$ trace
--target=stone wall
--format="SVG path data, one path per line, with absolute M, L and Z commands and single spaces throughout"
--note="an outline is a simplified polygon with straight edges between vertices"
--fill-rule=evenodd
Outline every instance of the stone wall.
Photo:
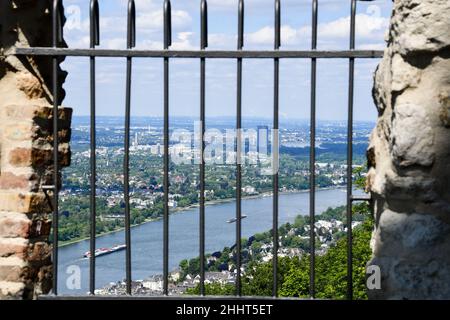
M 38 294 L 50 292 L 52 283 L 51 256 L 51 246 L 48 242 L 51 226 L 51 201 L 42 190 L 42 185 L 52 185 L 53 122 L 51 84 L 51 57 L 21 57 L 5 55 L 10 46 L 51 46 L 51 0 L 1 0 L 0 5 L 0 234 L 0 298 L 27 299 L 35 298 Z M 71 109 L 59 108 L 59 150 L 61 166 L 70 165 L 70 131 Z M 65 73 L 59 70 L 61 84 L 65 78 Z M 65 94 L 60 85 L 59 95 L 62 100 Z
M 403 299 L 450 299 L 450 82 L 450 0 L 395 0 L 388 37 L 388 46 L 376 72 L 373 94 L 379 114 L 377 125 L 372 134 L 368 154 L 369 165 L 368 186 L 373 196 L 376 227 L 372 239 L 373 258 L 369 264 L 378 265 L 381 270 L 381 289 L 368 291 L 371 298 Z

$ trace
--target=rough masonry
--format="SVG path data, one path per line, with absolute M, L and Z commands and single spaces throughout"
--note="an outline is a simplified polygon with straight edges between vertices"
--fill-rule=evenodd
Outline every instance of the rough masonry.
M 42 185 L 52 185 L 53 122 L 51 84 L 51 57 L 20 57 L 6 54 L 11 46 L 51 46 L 51 0 L 1 0 L 0 5 L 0 299 L 33 299 L 39 294 L 50 292 L 52 282 L 51 249 L 49 238 L 51 227 L 51 201 L 42 190 Z M 61 107 L 59 111 L 59 158 L 62 167 L 70 164 L 70 131 L 71 109 Z M 61 85 L 67 75 L 59 69 L 60 89 L 59 95 L 62 101 L 65 95 Z
M 450 299 L 450 18 L 450 0 L 396 0 L 393 4 L 393 12 L 387 40 L 388 46 L 376 72 L 373 94 L 379 115 L 378 122 L 372 134 L 368 151 L 369 172 L 368 177 L 368 189 L 372 192 L 376 226 L 372 238 L 373 259 L 368 264 L 380 266 L 381 271 L 381 290 L 369 290 L 369 298 L 398 299 Z

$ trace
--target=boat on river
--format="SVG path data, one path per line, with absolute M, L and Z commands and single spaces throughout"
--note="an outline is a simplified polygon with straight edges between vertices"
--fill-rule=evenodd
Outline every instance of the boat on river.
M 233 223 L 237 221 L 237 218 L 233 218 L 226 221 L 228 223 Z M 246 218 L 248 216 L 246 215 L 242 215 L 241 218 L 242 219 Z
M 110 248 L 100 248 L 95 250 L 94 255 L 96 257 L 105 255 L 109 254 L 126 249 L 126 245 L 124 244 L 120 245 L 117 245 Z M 91 256 L 91 251 L 88 251 L 84 253 L 83 257 L 86 258 L 90 258 Z

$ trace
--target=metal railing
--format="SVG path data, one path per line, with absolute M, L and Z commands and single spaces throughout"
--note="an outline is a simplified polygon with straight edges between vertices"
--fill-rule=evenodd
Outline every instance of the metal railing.
M 318 0 L 312 0 L 312 33 L 311 50 L 281 50 L 281 0 L 274 0 L 275 23 L 274 28 L 274 49 L 262 51 L 243 50 L 244 44 L 244 0 L 238 0 L 238 23 L 237 50 L 205 50 L 208 46 L 208 35 L 207 0 L 200 0 L 201 20 L 200 32 L 201 38 L 199 50 L 181 51 L 171 50 L 171 0 L 165 0 L 163 5 L 164 23 L 164 50 L 134 50 L 136 43 L 136 10 L 134 0 L 128 0 L 127 39 L 127 48 L 123 50 L 96 49 L 100 39 L 99 4 L 97 0 L 90 0 L 90 47 L 85 49 L 60 48 L 63 38 L 63 17 L 62 0 L 53 0 L 53 47 L 12 48 L 8 54 L 31 56 L 51 56 L 53 63 L 53 134 L 54 148 L 53 159 L 54 163 L 53 208 L 53 296 L 58 296 L 58 191 L 58 105 L 58 58 L 64 56 L 89 57 L 90 61 L 90 231 L 90 271 L 89 288 L 91 296 L 95 293 L 96 260 L 95 256 L 96 240 L 96 128 L 95 124 L 96 104 L 95 62 L 96 57 L 126 57 L 126 85 L 124 157 L 123 171 L 124 177 L 126 263 L 126 293 L 131 296 L 132 269 L 131 256 L 132 248 L 130 226 L 129 175 L 130 121 L 131 97 L 132 59 L 136 57 L 151 58 L 163 58 L 164 68 L 164 171 L 163 260 L 163 295 L 168 296 L 169 270 L 169 80 L 169 61 L 173 58 L 189 58 L 200 59 L 200 119 L 202 124 L 201 133 L 205 133 L 205 70 L 206 60 L 216 58 L 237 59 L 236 129 L 238 129 L 236 151 L 239 160 L 242 144 L 240 132 L 242 126 L 242 59 L 274 59 L 274 74 L 273 129 L 279 129 L 279 59 L 311 59 L 310 152 L 310 208 L 309 212 L 310 224 L 310 297 L 315 298 L 315 189 L 316 89 L 317 59 L 341 58 L 349 60 L 348 99 L 347 166 L 347 196 L 346 200 L 347 246 L 347 299 L 353 298 L 352 264 L 352 201 L 370 201 L 370 197 L 361 196 L 357 197 L 352 195 L 353 114 L 354 75 L 355 58 L 381 58 L 384 52 L 376 50 L 355 50 L 355 25 L 357 0 L 350 0 L 350 28 L 349 50 L 331 51 L 317 50 L 318 20 Z M 199 219 L 200 295 L 205 296 L 205 168 L 204 153 L 205 145 L 202 138 L 200 173 Z M 241 222 L 242 218 L 241 203 L 242 199 L 241 188 L 242 173 L 240 161 L 236 163 L 236 270 L 236 296 L 240 297 L 242 293 L 241 282 Z M 278 175 L 275 171 L 273 177 L 273 297 L 278 297 Z

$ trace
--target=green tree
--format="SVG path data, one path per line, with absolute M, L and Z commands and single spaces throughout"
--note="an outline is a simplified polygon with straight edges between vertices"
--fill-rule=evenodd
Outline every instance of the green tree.
M 336 246 L 330 248 L 325 255 L 316 257 L 315 274 L 316 272 L 316 294 L 317 298 L 332 299 L 346 299 L 347 287 L 346 279 L 347 273 L 347 242 L 345 237 L 337 241 Z M 372 220 L 368 220 L 356 228 L 353 233 L 353 290 L 355 299 L 367 299 L 365 282 L 366 276 L 365 271 L 365 267 L 371 256 L 371 250 L 369 245 L 373 224 Z M 291 268 L 286 275 L 280 291 L 280 296 L 291 297 L 307 297 L 309 294 L 309 255 L 302 258 L 299 268 Z
M 242 293 L 246 296 L 273 296 L 273 263 L 272 260 L 264 263 L 250 263 L 247 269 L 250 271 L 243 277 L 242 286 Z M 300 259 L 297 257 L 292 258 L 284 257 L 280 257 L 278 261 L 277 275 L 278 285 L 280 288 L 285 281 L 285 277 L 289 274 L 289 270 L 294 269 L 298 269 L 300 266 Z

